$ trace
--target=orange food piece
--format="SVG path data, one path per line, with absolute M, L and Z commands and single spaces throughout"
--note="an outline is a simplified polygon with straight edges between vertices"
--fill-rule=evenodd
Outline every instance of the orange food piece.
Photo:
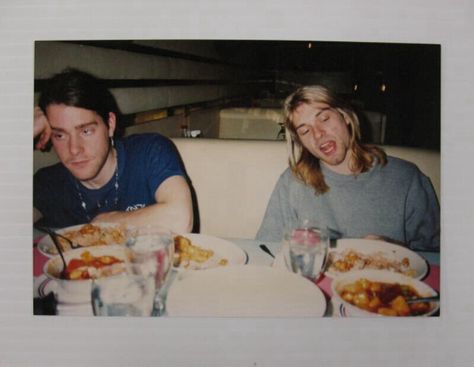
M 392 309 L 396 311 L 399 316 L 409 316 L 411 311 L 409 306 L 404 297 L 400 295 L 399 294 L 391 303 Z

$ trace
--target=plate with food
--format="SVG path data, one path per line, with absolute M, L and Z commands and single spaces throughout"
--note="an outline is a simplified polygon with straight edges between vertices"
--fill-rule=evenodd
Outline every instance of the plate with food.
M 246 252 L 232 242 L 212 236 L 203 234 L 188 233 L 175 236 L 174 242 L 175 242 L 174 266 L 176 269 L 193 270 L 199 270 L 212 268 L 247 264 L 246 263 L 248 259 Z
M 400 316 L 404 317 L 411 316 L 430 316 L 437 313 L 439 309 L 439 295 L 431 287 L 417 279 L 402 274 L 384 270 L 361 270 L 347 273 L 340 276 L 333 280 L 331 287 L 333 296 L 332 301 L 336 306 L 335 312 L 344 317 L 375 317 L 388 316 L 395 317 Z
M 75 248 L 109 245 L 124 245 L 127 241 L 129 235 L 127 226 L 121 224 L 109 223 L 99 223 L 95 224 L 84 224 L 68 227 L 54 231 L 59 235 L 58 238 L 63 252 L 67 252 Z M 50 236 L 46 234 L 37 244 L 38 250 L 47 257 L 51 257 L 58 254 L 57 250 Z
M 321 290 L 312 282 L 303 277 L 285 270 L 264 266 L 245 265 L 241 266 L 223 267 L 211 269 L 201 272 L 188 272 L 179 274 L 170 287 L 167 297 L 167 312 L 170 317 L 312 317 L 323 317 L 326 311 L 326 299 Z
M 335 248 L 330 249 L 326 264 L 326 270 L 325 275 L 333 278 L 351 271 L 368 269 L 377 270 L 385 270 L 401 274 L 418 279 L 422 279 L 428 274 L 428 264 L 425 259 L 413 251 L 405 247 L 379 240 L 359 239 L 339 239 Z

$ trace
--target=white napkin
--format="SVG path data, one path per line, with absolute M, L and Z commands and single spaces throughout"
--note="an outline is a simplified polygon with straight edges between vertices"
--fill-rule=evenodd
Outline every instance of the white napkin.
M 93 316 L 93 312 L 91 303 L 77 304 L 66 304 L 58 303 L 57 306 L 57 314 L 63 316 Z

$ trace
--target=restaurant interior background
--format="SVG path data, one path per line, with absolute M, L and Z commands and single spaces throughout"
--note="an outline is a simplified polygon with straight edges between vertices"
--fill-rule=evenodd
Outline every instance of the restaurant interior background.
M 300 85 L 324 84 L 350 100 L 361 113 L 362 132 L 365 141 L 380 144 L 417 147 L 440 150 L 440 45 L 428 44 L 367 43 L 355 42 L 212 40 L 125 40 L 121 41 L 35 41 L 35 103 L 46 79 L 67 67 L 74 67 L 91 73 L 104 80 L 115 96 L 122 111 L 127 134 L 149 131 L 159 132 L 169 137 L 179 137 L 194 132 L 203 138 L 283 140 L 281 106 L 284 98 Z

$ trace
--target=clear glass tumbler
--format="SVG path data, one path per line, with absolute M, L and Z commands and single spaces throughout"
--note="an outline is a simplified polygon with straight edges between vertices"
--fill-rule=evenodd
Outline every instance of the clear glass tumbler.
M 149 275 L 144 275 L 134 269 L 133 266 L 128 266 L 125 271 L 120 274 L 96 279 L 92 281 L 91 293 L 92 307 L 95 316 L 152 316 L 155 293 L 155 287 L 154 278 Z
M 287 268 L 294 272 L 314 281 L 318 279 L 323 271 L 326 263 L 327 255 L 329 244 L 329 237 L 326 230 L 308 226 L 304 226 L 289 230 L 285 234 L 283 248 Z
M 174 252 L 174 236 L 171 231 L 159 227 L 149 226 L 137 228 L 136 239 L 127 245 L 130 250 L 130 262 L 140 269 L 141 274 L 153 276 L 155 283 L 155 299 L 153 316 L 161 316 L 165 311 L 166 287 L 172 267 Z

